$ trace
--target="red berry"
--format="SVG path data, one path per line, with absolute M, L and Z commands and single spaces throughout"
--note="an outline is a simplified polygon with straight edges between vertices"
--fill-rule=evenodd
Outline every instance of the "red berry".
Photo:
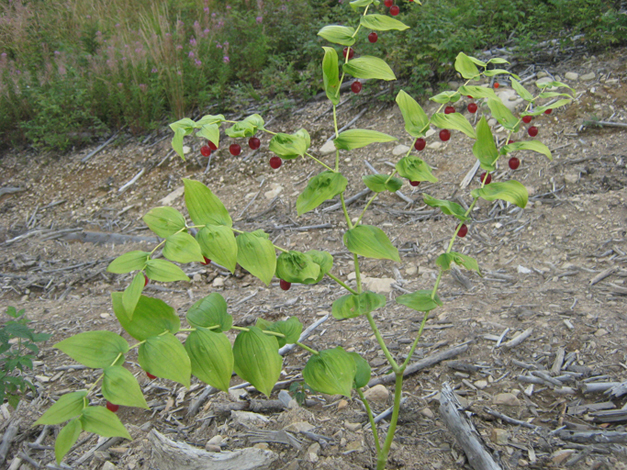
M 289 290 L 291 286 L 291 283 L 286 281 L 282 279 L 280 279 L 280 288 L 285 291 Z
M 390 7 L 389 11 L 392 16 L 397 16 L 400 12 L 400 8 L 396 5 L 394 5 Z
M 476 103 L 469 103 L 467 108 L 469 112 L 473 114 L 477 112 L 478 107 Z
M 118 411 L 119 407 L 119 405 L 113 404 L 108 401 L 106 403 L 106 407 L 109 411 L 114 412 L 114 413 Z
M 499 88 L 500 84 L 497 82 L 495 82 L 493 86 L 494 86 L 495 90 L 497 88 Z
M 207 144 L 209 148 L 213 151 L 217 150 L 217 146 L 211 141 L 208 141 Z
M 488 184 L 490 184 L 492 178 L 490 173 L 483 172 L 480 177 L 480 181 L 487 185 Z
M 272 169 L 278 169 L 282 164 L 282 160 L 280 157 L 276 156 L 275 156 L 270 159 L 270 165 Z
M 369 42 L 374 43 L 376 43 L 378 39 L 378 34 L 375 32 L 371 32 L 368 36 L 368 38 Z
M 421 151 L 425 148 L 426 144 L 426 142 L 424 138 L 418 138 L 415 143 L 414 146 L 416 150 Z
M 420 182 L 421 181 L 410 181 L 410 185 L 415 187 L 419 186 Z
M 148 372 L 146 372 L 146 376 L 147 375 L 149 379 L 153 380 L 157 378 L 156 376 Z
M 552 109 L 548 109 L 544 111 L 544 114 L 548 115 L 552 113 Z
M 353 58 L 355 53 L 354 50 L 354 48 L 350 48 L 350 52 L 348 47 L 345 47 L 343 50 L 343 55 L 345 59 L 348 53 L 348 58 L 349 60 Z
M 211 150 L 209 146 L 202 146 L 200 150 L 202 156 L 207 157 L 209 157 L 210 156 L 212 151 Z
M 511 159 L 510 157 L 508 164 L 510 168 L 510 169 L 515 170 L 519 167 L 520 163 L 520 160 L 517 158 L 516 157 L 512 157 Z
M 531 115 L 527 115 L 522 117 L 522 121 L 527 124 L 531 122 L 532 118 L 532 116 Z
M 147 286 L 149 282 L 149 278 L 145 275 L 147 274 L 144 274 L 145 281 L 144 286 L 145 287 Z
M 533 137 L 537 136 L 538 132 L 538 128 L 534 126 L 530 126 L 532 127 L 529 127 L 528 132 L 529 136 Z
M 464 224 L 461 224 L 457 233 L 457 236 L 461 238 L 465 237 L 468 231 L 468 227 Z
M 440 139 L 443 141 L 447 141 L 450 139 L 451 135 L 450 131 L 447 129 L 442 129 L 439 134 Z
M 516 142 L 516 141 L 509 139 L 507 142 L 507 144 L 511 144 Z
M 260 139 L 259 139 L 256 137 L 251 137 L 248 142 L 249 146 L 252 150 L 255 150 L 259 148 L 261 144 Z
M 351 88 L 352 92 L 358 94 L 362 90 L 362 86 L 361 82 L 357 81 L 355 81 L 351 84 Z
M 389 8 L 393 5 L 393 0 L 384 0 L 384 5 Z
M 231 144 L 229 148 L 229 152 L 234 156 L 238 156 L 241 152 L 241 146 L 238 144 Z
M 201 264 L 205 265 L 209 265 L 211 262 L 211 260 L 204 256 L 203 255 L 204 261 L 201 262 Z
M 445 109 L 445 114 L 451 114 L 456 112 L 456 111 L 455 107 L 451 106 L 447 106 Z

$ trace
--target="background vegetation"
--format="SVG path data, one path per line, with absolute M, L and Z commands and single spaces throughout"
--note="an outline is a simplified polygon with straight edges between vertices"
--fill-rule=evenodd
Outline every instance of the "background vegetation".
M 163 120 L 198 114 L 217 104 L 222 110 L 246 97 L 266 102 L 291 96 L 306 98 L 321 90 L 319 63 L 323 54 L 316 33 L 322 25 L 332 22 L 349 23 L 349 0 L 92 0 L 0 0 L 0 147 L 25 145 L 62 151 L 123 127 L 138 134 L 158 126 Z M 598 0 L 424 0 L 422 8 L 405 0 L 396 0 L 402 11 L 398 18 L 413 28 L 400 35 L 381 35 L 377 44 L 368 43 L 365 30 L 355 47 L 358 53 L 382 53 L 414 94 L 419 94 L 428 84 L 447 77 L 456 53 L 507 45 L 521 45 L 529 51 L 536 42 L 548 38 L 560 38 L 565 46 L 574 35 L 583 34 L 591 50 L 604 49 L 627 41 L 627 15 L 618 12 L 620 1 Z M 380 13 L 388 13 L 383 4 L 375 8 Z

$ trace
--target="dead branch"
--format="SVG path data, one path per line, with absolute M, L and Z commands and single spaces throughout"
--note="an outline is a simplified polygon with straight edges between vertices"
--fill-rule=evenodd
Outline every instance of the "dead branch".
M 556 433 L 556 436 L 565 441 L 587 444 L 596 443 L 606 444 L 613 443 L 619 443 L 623 444 L 627 443 L 627 432 L 607 431 L 572 432 L 567 430 L 563 430 Z
M 0 444 L 0 464 L 4 463 L 6 459 L 9 449 L 13 440 L 16 436 L 19 431 L 20 418 L 16 420 L 7 427 L 7 428 L 3 436 L 2 441 Z

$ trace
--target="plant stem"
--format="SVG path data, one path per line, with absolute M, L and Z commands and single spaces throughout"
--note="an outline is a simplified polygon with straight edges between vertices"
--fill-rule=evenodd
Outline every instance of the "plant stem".
M 333 117 L 335 134 L 336 138 L 339 136 L 338 126 L 337 119 L 336 105 L 333 105 Z M 340 150 L 336 149 L 336 153 L 335 170 L 336 172 L 339 171 L 339 151 Z
M 365 397 L 361 388 L 357 388 L 356 390 L 366 409 L 372 432 L 376 448 L 377 456 L 381 451 L 381 449 L 376 424 L 374 420 L 374 417 L 368 402 Z
M 354 264 L 356 277 L 357 287 L 357 292 L 362 294 L 362 290 L 361 277 L 359 263 L 357 254 L 354 254 Z
M 406 359 L 403 363 L 400 368 L 401 372 L 404 372 L 411 359 L 423 332 L 426 322 L 428 318 L 428 312 L 424 312 L 423 320 L 422 321 L 418 332 L 415 340 L 408 354 Z
M 263 333 L 266 334 L 279 337 L 285 337 L 285 334 L 278 332 L 266 330 L 262 330 Z M 233 326 L 230 328 L 236 330 L 240 331 L 249 332 L 251 328 L 243 327 Z
M 379 193 L 375 193 L 370 199 L 365 206 L 363 210 L 355 224 L 355 225 L 359 225 L 360 222 L 364 215 L 365 215 L 366 211 L 372 202 L 378 197 Z M 393 178 L 396 173 L 396 169 L 387 179 L 384 184 L 386 184 Z M 411 151 L 407 153 L 409 154 L 412 151 L 410 150 Z
M 305 155 L 312 159 L 330 171 L 335 172 L 337 172 L 337 170 L 334 170 L 330 167 L 318 159 L 314 157 L 310 154 L 306 152 Z
M 389 452 L 394 436 L 399 414 L 402 395 L 403 376 L 403 372 L 395 372 L 396 377 L 395 386 L 395 390 L 393 410 L 392 416 L 386 438 L 383 448 L 378 452 L 377 459 L 377 470 L 385 470 L 385 465 L 387 462 Z
M 349 229 L 353 229 L 353 225 L 350 219 L 350 217 L 347 210 L 344 197 L 344 192 L 340 193 L 340 198 L 342 206 L 342 207 Z
M 393 371 L 396 373 L 400 371 L 400 369 L 397 363 L 394 359 L 389 351 L 379 330 L 375 323 L 371 313 L 370 312 L 366 314 L 370 326 L 374 333 L 378 343 L 382 349 L 386 358 L 392 367 Z
M 296 342 L 295 344 L 309 352 L 315 355 L 319 355 L 319 352 L 299 342 Z
M 346 284 L 338 278 L 335 276 L 329 273 L 327 273 L 327 277 L 328 276 L 345 289 L 352 293 L 353 294 L 358 294 L 358 292 L 353 289 Z

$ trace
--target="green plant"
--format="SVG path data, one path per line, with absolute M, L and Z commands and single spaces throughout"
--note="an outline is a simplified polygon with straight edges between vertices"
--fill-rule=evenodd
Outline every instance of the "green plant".
M 339 196 L 346 224 L 342 242 L 353 256 L 356 284 L 354 288 L 333 273 L 333 256 L 327 252 L 315 250 L 300 252 L 275 245 L 264 231 L 246 232 L 234 227 L 228 210 L 207 185 L 184 178 L 185 202 L 190 219 L 172 207 L 158 207 L 149 211 L 142 220 L 162 241 L 150 251 L 131 251 L 115 259 L 108 267 L 109 273 L 136 273 L 125 291 L 112 293 L 113 311 L 124 330 L 138 342 L 131 346 L 123 337 L 108 331 L 83 332 L 54 345 L 87 367 L 103 368 L 102 376 L 86 390 L 63 395 L 35 424 L 58 424 L 70 420 L 58 435 L 55 448 L 57 460 L 61 460 L 83 429 L 107 436 L 130 437 L 118 418 L 105 408 L 90 406 L 89 397 L 102 379 L 101 390 L 110 411 L 118 405 L 148 407 L 134 376 L 123 366 L 129 350 L 138 349 L 138 363 L 149 374 L 190 386 L 191 374 L 220 390 L 228 390 L 233 372 L 269 397 L 281 373 L 282 359 L 277 350 L 285 344 L 295 344 L 312 354 L 302 372 L 306 385 L 314 391 L 351 397 L 354 390 L 364 403 L 372 427 L 378 470 L 385 468 L 399 417 L 404 373 L 419 342 L 430 311 L 443 305 L 437 294 L 443 275 L 455 264 L 480 273 L 477 260 L 452 250 L 456 240 L 467 235 L 470 215 L 478 200 L 503 200 L 524 209 L 528 198 L 526 187 L 514 180 L 490 183 L 490 173 L 496 170 L 500 157 L 525 149 L 552 158 L 548 147 L 536 140 L 513 142 L 510 137 L 521 129 L 523 116 L 537 116 L 572 102 L 575 93 L 563 83 L 550 82 L 535 95 L 518 83 L 516 75 L 496 67 L 507 62 L 496 58 L 486 63 L 460 52 L 456 57 L 454 67 L 465 81 L 459 90 L 442 92 L 430 98 L 441 106 L 429 117 L 415 99 L 402 89 L 395 97 L 415 149 L 424 149 L 424 137 L 431 126 L 441 129 L 440 138 L 447 141 L 458 131 L 475 140 L 472 150 L 484 172 L 479 187 L 470 191 L 473 201 L 466 210 L 456 203 L 423 195 L 424 202 L 459 220 L 446 249 L 435 261 L 440 271 L 432 287 L 396 297 L 395 302 L 423 314 L 420 328 L 406 357 L 399 359 L 389 351 L 372 313 L 387 306 L 387 297 L 363 289 L 360 271 L 360 257 L 400 262 L 400 253 L 381 228 L 361 223 L 369 207 L 381 192 L 395 192 L 405 183 L 438 182 L 430 167 L 410 151 L 397 161 L 393 173 L 364 176 L 363 183 L 374 193 L 356 219 L 350 215 L 343 198 L 349 182 L 340 169 L 340 150 L 351 151 L 374 143 L 396 141 L 396 137 L 369 129 L 352 129 L 339 132 L 336 108 L 340 101 L 340 86 L 345 78 L 394 81 L 396 76 L 386 61 L 370 55 L 351 56 L 356 41 L 365 41 L 365 30 L 404 31 L 409 28 L 398 19 L 368 12 L 378 4 L 372 0 L 355 0 L 350 4 L 356 11 L 364 9 L 355 26 L 326 25 L 317 34 L 331 43 L 345 48 L 344 61 L 340 64 L 337 48 L 325 46 L 322 62 L 323 87 L 333 109 L 335 161 L 325 162 L 310 153 L 310 135 L 304 128 L 291 134 L 269 131 L 261 115 L 253 114 L 240 121 L 227 120 L 223 115 L 207 115 L 195 121 L 186 117 L 172 124 L 174 149 L 183 159 L 183 139 L 191 134 L 219 145 L 222 126 L 227 137 L 248 140 L 261 131 L 272 135 L 268 149 L 277 155 L 271 159 L 271 167 L 277 169 L 283 161 L 308 157 L 324 169 L 310 180 L 295 202 L 298 216 L 313 210 L 326 201 Z M 182 328 L 178 314 L 165 301 L 143 295 L 145 280 L 168 282 L 190 280 L 175 263 L 206 262 L 210 259 L 234 273 L 237 263 L 268 286 L 276 276 L 285 291 L 294 283 L 313 285 L 328 277 L 347 291 L 332 304 L 332 316 L 340 321 L 365 316 L 395 376 L 394 407 L 387 433 L 382 443 L 369 406 L 362 390 L 370 381 L 370 364 L 356 352 L 347 352 L 341 347 L 322 350 L 298 342 L 303 326 L 296 317 L 274 323 L 259 317 L 254 327 L 235 327 L 224 298 L 215 292 L 198 301 L 185 313 L 189 328 Z M 468 97 L 485 103 L 488 113 L 509 133 L 499 148 L 485 114 L 474 127 L 461 112 L 445 113 L 442 109 Z M 504 105 L 492 89 L 476 83 L 499 75 L 508 78 L 517 94 L 528 104 L 519 117 Z M 225 333 L 231 331 L 238 332 L 233 345 Z M 233 143 L 230 153 L 239 154 L 241 147 Z M 184 345 L 178 340 L 179 333 L 188 333 Z M 540 106 L 548 98 L 556 101 Z M 155 256 L 160 249 L 165 259 Z
M 26 318 L 24 309 L 17 311 L 15 307 L 10 306 L 5 313 L 13 319 L 6 322 L 0 330 L 0 404 L 6 398 L 11 406 L 16 408 L 20 400 L 20 396 L 26 391 L 27 387 L 35 391 L 33 384 L 23 376 L 24 369 L 33 369 L 33 361 L 39 352 L 39 348 L 35 343 L 48 340 L 51 335 L 43 333 L 36 333 L 26 325 L 31 321 Z

